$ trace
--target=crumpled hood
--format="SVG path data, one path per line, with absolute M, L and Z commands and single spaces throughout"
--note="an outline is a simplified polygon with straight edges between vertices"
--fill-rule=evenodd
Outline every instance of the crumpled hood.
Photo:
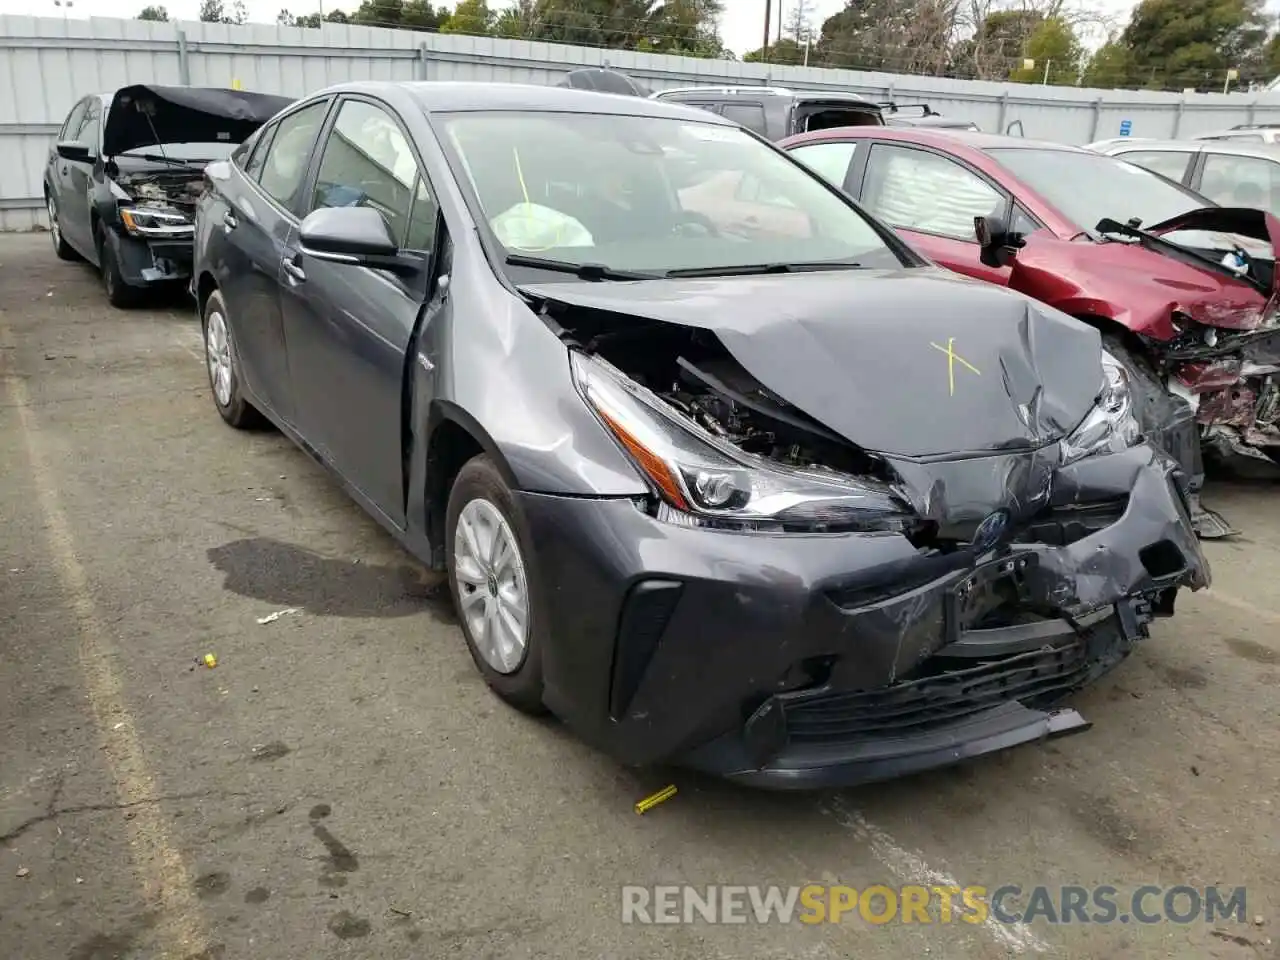
M 1268 212 L 1253 208 L 1207 207 L 1194 210 L 1149 227 L 1147 231 L 1180 242 L 1175 234 L 1204 234 L 1218 238 L 1220 242 L 1236 242 L 1251 256 L 1260 256 L 1274 260 L 1280 259 L 1280 220 Z
M 521 285 L 523 293 L 539 299 L 709 330 L 750 374 L 780 397 L 861 448 L 896 458 L 924 458 L 1030 450 L 1062 438 L 1085 417 L 1101 389 L 1100 336 L 1093 328 L 1022 295 L 930 268 L 894 271 L 837 271 L 771 276 L 594 283 L 575 281 Z
M 102 152 L 105 157 L 112 157 L 125 151 L 165 143 L 241 143 L 273 116 L 293 102 L 291 98 L 228 89 L 145 85 L 123 87 L 115 93 L 108 111 L 102 139 Z

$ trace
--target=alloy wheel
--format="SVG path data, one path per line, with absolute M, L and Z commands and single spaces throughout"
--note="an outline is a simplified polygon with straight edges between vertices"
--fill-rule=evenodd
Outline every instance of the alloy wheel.
M 51 235 L 55 250 L 57 250 L 61 247 L 62 237 L 58 220 L 56 203 L 52 196 L 47 196 L 47 210 Z
M 225 319 L 220 311 L 210 312 L 206 325 L 206 352 L 211 384 L 218 404 L 226 408 L 232 400 L 232 372 L 230 346 Z
M 530 603 L 525 567 L 516 535 L 498 508 L 487 500 L 478 497 L 467 503 L 460 512 L 455 533 L 453 575 L 455 579 L 461 614 L 474 645 L 490 668 L 503 675 L 515 672 L 523 662 L 527 651 Z

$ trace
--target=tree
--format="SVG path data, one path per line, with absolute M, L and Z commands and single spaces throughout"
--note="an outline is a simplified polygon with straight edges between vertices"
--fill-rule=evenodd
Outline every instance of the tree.
M 812 65 L 908 73 L 941 73 L 949 61 L 961 0 L 847 0 L 846 7 L 823 23 L 819 41 L 810 61 Z
M 1123 43 L 1116 39 L 1112 39 L 1100 46 L 1089 59 L 1083 71 L 1082 85 L 1090 87 L 1109 88 L 1122 88 L 1132 84 L 1132 70 L 1131 53 Z
M 404 8 L 404 0 L 363 0 L 351 18 L 350 22 L 369 26 L 400 27 L 402 23 Z
M 213 23 L 236 24 L 244 24 L 248 19 L 246 7 L 243 0 L 233 0 L 229 11 L 223 0 L 201 0 L 198 17 L 201 21 Z
M 1009 74 L 1009 79 L 1019 82 L 1046 83 L 1058 85 L 1075 85 L 1080 77 L 1080 66 L 1083 53 L 1080 43 L 1070 25 L 1058 17 L 1050 17 L 1041 21 L 1028 38 L 1022 52 L 1022 58 L 1034 61 L 1030 69 L 1020 65 Z
M 805 48 L 794 40 L 785 36 L 781 41 L 770 45 L 767 50 L 759 49 L 744 54 L 742 62 L 765 62 L 781 65 L 804 65 L 806 56 Z
M 455 9 L 448 19 L 439 29 L 443 33 L 474 35 L 485 35 L 489 33 L 496 19 L 495 15 L 489 8 L 486 0 L 460 0 Z
M 450 15 L 448 10 L 442 4 L 438 9 L 428 0 L 408 0 L 403 6 L 401 16 L 401 26 L 412 30 L 433 31 L 440 30 L 444 22 L 448 20 Z
M 961 77 L 986 80 L 1004 79 L 1020 66 L 1031 38 L 1046 20 L 1044 13 L 1031 9 L 997 10 L 986 14 L 977 24 L 973 36 L 958 44 L 953 52 L 952 64 L 954 72 Z
M 163 6 L 146 6 L 138 15 L 136 19 L 145 21 L 164 22 L 168 22 L 170 18 L 166 8 Z
M 811 0 L 793 0 L 793 5 L 784 24 L 784 30 L 785 36 L 801 46 L 813 39 L 812 11 Z
M 1266 46 L 1270 20 L 1261 0 L 1140 0 L 1122 36 L 1122 42 L 1129 50 L 1134 80 L 1149 87 L 1178 89 L 1194 86 L 1221 89 L 1228 68 L 1239 69 L 1242 83 L 1265 74 Z

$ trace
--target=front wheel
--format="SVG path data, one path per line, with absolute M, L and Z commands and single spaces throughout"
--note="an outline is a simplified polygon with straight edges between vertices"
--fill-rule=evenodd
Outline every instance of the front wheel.
M 464 465 L 451 488 L 446 519 L 447 566 L 450 588 L 466 643 L 473 659 L 489 687 L 507 702 L 527 713 L 543 713 L 542 632 L 546 627 L 538 596 L 539 577 L 533 567 L 535 559 L 523 514 L 497 468 L 487 456 L 479 455 Z
M 249 403 L 244 394 L 240 364 L 221 291 L 214 291 L 209 297 L 203 310 L 202 321 L 206 361 L 211 389 L 216 408 L 225 422 L 238 429 L 250 429 L 262 424 L 261 414 Z
M 100 269 L 104 288 L 108 301 L 112 306 L 123 309 L 134 306 L 141 300 L 141 291 L 127 284 L 121 273 L 114 249 L 103 228 L 99 227 L 98 243 Z

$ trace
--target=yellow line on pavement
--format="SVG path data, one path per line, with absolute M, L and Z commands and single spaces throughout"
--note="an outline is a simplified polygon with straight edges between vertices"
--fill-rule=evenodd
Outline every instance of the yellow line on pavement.
M 78 558 L 69 522 L 61 506 L 46 446 L 31 408 L 26 382 L 6 366 L 5 355 L 13 356 L 13 336 L 0 313 L 0 371 L 6 391 L 19 420 L 50 553 L 77 628 L 79 665 L 102 747 L 114 781 L 117 803 L 128 806 L 131 817 L 126 823 L 135 874 L 143 884 L 148 907 L 159 911 L 155 942 L 162 956 L 182 957 L 206 949 L 208 937 L 194 894 L 193 878 L 170 835 L 161 803 L 151 802 L 162 795 L 148 765 L 114 665 L 120 654 L 97 612 L 85 571 Z

